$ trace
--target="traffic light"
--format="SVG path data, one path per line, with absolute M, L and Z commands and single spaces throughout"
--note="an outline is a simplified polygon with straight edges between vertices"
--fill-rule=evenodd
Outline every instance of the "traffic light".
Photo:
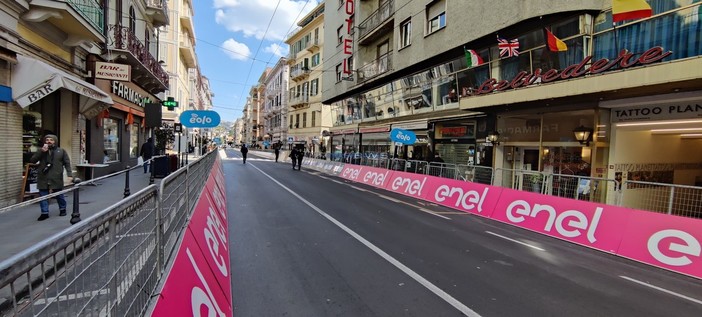
M 178 102 L 173 99 L 175 98 L 171 97 L 168 97 L 167 100 L 165 100 L 161 102 L 162 106 L 167 107 L 169 111 L 173 111 L 175 107 L 178 107 Z

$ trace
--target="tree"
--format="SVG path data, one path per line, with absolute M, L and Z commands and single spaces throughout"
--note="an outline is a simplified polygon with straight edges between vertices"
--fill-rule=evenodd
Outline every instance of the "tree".
M 166 145 L 175 141 L 175 135 L 172 127 L 165 123 L 162 123 L 162 125 L 160 128 L 156 128 L 154 131 L 156 139 L 155 138 L 156 144 L 156 149 L 158 153 L 165 153 Z

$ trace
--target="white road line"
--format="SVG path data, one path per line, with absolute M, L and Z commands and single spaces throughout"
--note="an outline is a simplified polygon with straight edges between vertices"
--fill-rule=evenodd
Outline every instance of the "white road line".
M 350 187 L 359 191 L 366 192 L 367 192 L 367 190 L 356 186 L 350 185 L 349 185 Z
M 681 298 L 695 303 L 698 304 L 702 305 L 702 300 L 695 299 L 675 292 L 666 289 L 647 283 L 641 281 L 625 276 L 619 276 L 619 277 L 630 281 L 650 288 Z
M 323 176 L 320 175 L 321 178 L 326 179 L 339 184 L 345 185 L 347 183 L 345 183 L 341 181 Z
M 545 249 L 528 244 L 511 238 L 498 234 L 494 233 L 490 231 L 485 231 L 486 233 L 505 239 L 516 243 L 521 244 L 528 247 L 542 251 L 545 251 Z
M 353 237 L 387 261 L 396 267 L 419 283 L 465 315 L 472 317 L 480 317 L 479 314 L 463 304 L 444 291 L 391 256 L 361 236 L 302 197 L 278 181 L 255 166 L 253 167 L 304 203 L 344 231 Z
M 418 208 L 419 210 L 424 212 L 438 217 L 443 218 L 447 220 L 451 220 L 451 218 L 438 214 L 433 211 L 423 208 Z

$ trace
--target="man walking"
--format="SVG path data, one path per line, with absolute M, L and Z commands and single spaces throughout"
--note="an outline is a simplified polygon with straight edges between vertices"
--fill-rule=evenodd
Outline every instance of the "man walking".
M 155 151 L 155 147 L 153 143 L 153 138 L 149 137 L 146 142 L 142 145 L 139 156 L 142 156 L 144 163 L 143 162 L 144 173 L 147 173 L 147 167 L 149 172 L 151 172 L 152 168 L 152 167 L 149 161 L 153 156 Z
M 246 164 L 247 155 L 248 151 L 248 149 L 245 143 L 241 145 L 241 151 L 240 149 L 243 159 L 243 164 Z
M 297 148 L 293 147 L 289 154 L 290 159 L 291 157 L 292 165 L 292 169 L 294 170 L 296 166 L 298 161 L 297 158 L 300 153 L 299 152 Z
M 280 142 L 279 142 L 274 145 L 275 161 L 276 162 L 278 162 L 280 152 L 280 148 L 281 146 Z
M 57 145 L 57 136 L 52 134 L 47 134 L 44 138 L 44 145 L 40 150 L 33 154 L 30 160 L 31 163 L 39 163 L 38 169 L 37 186 L 40 196 L 44 196 L 48 195 L 50 191 L 59 191 L 64 188 L 63 173 L 64 168 L 68 177 L 72 178 L 72 174 L 69 156 L 65 151 Z M 49 219 L 49 204 L 47 199 L 40 202 L 41 216 L 36 220 L 41 221 Z M 61 194 L 55 197 L 59 206 L 59 216 L 66 216 L 66 201 L 64 195 Z

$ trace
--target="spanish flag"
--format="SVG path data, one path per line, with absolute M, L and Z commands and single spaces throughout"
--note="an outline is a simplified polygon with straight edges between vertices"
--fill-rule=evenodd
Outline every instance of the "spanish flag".
M 553 52 L 566 51 L 567 51 L 567 46 L 563 41 L 558 38 L 546 28 L 544 28 L 546 41 L 547 43 L 548 49 Z
M 652 9 L 645 0 L 612 0 L 612 14 L 613 22 L 618 22 L 622 21 L 635 19 L 646 18 L 652 16 Z

